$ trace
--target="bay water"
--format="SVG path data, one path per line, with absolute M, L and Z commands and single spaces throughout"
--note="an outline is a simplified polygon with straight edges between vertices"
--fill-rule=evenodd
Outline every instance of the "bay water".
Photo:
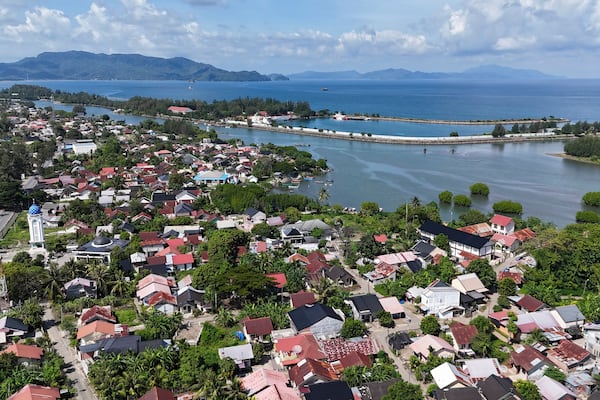
M 489 199 L 475 199 L 473 207 L 489 213 L 492 203 L 505 198 L 523 203 L 525 216 L 536 216 L 560 226 L 573 222 L 576 211 L 584 208 L 580 199 L 587 191 L 600 191 L 600 167 L 563 159 L 552 155 L 563 151 L 564 142 L 552 142 L 428 146 L 426 153 L 422 146 L 356 142 L 261 131 L 255 129 L 217 128 L 223 138 L 241 138 L 246 143 L 273 143 L 281 145 L 300 145 L 318 158 L 325 158 L 333 169 L 325 178 L 334 182 L 328 187 L 329 203 L 359 208 L 362 201 L 374 201 L 388 211 L 417 196 L 421 202 L 437 201 L 437 195 L 444 190 L 467 194 L 472 183 L 483 182 L 490 186 Z M 69 92 L 84 91 L 118 99 L 125 99 L 135 96 L 176 99 L 229 100 L 240 97 L 258 97 L 309 102 L 311 109 L 415 118 L 461 120 L 479 120 L 554 117 L 592 121 L 600 120 L 600 80 L 479 81 L 426 80 L 414 81 L 306 81 L 258 82 L 103 81 L 30 81 L 17 83 L 35 84 Z M 329 129 L 378 134 L 413 136 L 448 136 L 449 132 L 456 131 L 462 136 L 482 133 L 491 130 L 491 126 L 440 125 L 374 121 L 348 121 L 314 120 L 301 124 Z M 89 114 L 109 113 L 114 119 L 124 119 L 129 123 L 139 123 L 139 117 L 115 115 L 108 110 L 87 108 Z M 318 183 L 306 181 L 297 191 L 315 197 L 322 186 Z M 456 218 L 464 210 L 441 207 L 444 219 Z M 17 82 L 0 82 L 0 88 L 8 87 Z

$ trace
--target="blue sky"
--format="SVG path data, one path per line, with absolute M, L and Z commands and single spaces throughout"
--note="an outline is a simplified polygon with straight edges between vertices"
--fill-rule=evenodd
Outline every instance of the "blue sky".
M 135 53 L 160 57 L 185 57 L 229 70 L 254 70 L 264 73 L 291 73 L 309 70 L 324 71 L 355 70 L 363 72 L 389 68 L 402 68 L 432 72 L 460 71 L 483 64 L 495 64 L 518 68 L 536 69 L 551 74 L 573 77 L 600 77 L 600 0 L 301 0 L 14 0 L 0 0 L 0 62 L 11 62 L 47 51 L 82 50 L 99 53 Z

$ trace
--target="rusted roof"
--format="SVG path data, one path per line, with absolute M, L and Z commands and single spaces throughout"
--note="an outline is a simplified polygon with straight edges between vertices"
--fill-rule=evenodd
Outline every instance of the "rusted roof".
M 478 333 L 477 328 L 472 325 L 468 325 L 458 322 L 454 322 L 450 327 L 451 332 L 457 345 L 465 345 L 470 344 L 473 339 Z

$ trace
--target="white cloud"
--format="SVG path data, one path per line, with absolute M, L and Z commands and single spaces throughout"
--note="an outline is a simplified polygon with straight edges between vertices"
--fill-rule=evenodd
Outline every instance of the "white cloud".
M 25 23 L 4 26 L 3 33 L 17 42 L 22 42 L 34 38 L 30 35 L 35 35 L 39 39 L 47 40 L 55 38 L 62 35 L 70 30 L 70 21 L 61 10 L 51 9 L 43 7 L 37 7 L 32 11 L 25 11 Z M 45 35 L 41 39 L 39 35 Z

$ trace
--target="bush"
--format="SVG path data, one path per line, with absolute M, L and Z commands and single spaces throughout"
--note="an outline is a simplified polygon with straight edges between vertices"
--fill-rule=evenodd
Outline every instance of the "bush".
M 391 328 L 395 326 L 395 323 L 391 315 L 391 313 L 384 310 L 381 310 L 376 313 L 377 320 L 378 319 L 380 324 L 382 327 Z
M 451 131 L 453 132 L 450 132 L 449 136 L 452 137 L 458 137 L 459 135 L 459 133 L 455 131 Z
M 578 211 L 576 214 L 576 222 L 581 223 L 599 223 L 600 221 L 600 216 L 596 213 L 594 211 L 588 210 L 581 210 L 583 211 Z
M 470 198 L 467 196 L 462 194 L 458 194 L 454 196 L 454 203 L 456 206 L 465 207 L 470 207 L 472 202 Z
M 584 195 L 582 199 L 584 203 L 585 204 L 589 206 L 600 206 L 600 192 L 589 192 Z
M 478 182 L 470 186 L 470 191 L 471 195 L 476 195 L 483 196 L 487 197 L 489 194 L 489 187 L 484 183 Z
M 351 318 L 347 318 L 344 322 L 341 329 L 341 336 L 345 339 L 356 337 L 361 337 L 366 334 L 368 330 L 365 324 L 361 321 L 356 320 Z
M 441 332 L 441 327 L 437 318 L 433 315 L 428 315 L 421 320 L 420 327 L 423 334 L 429 334 L 437 336 Z
M 453 194 L 451 191 L 445 190 L 447 191 L 440 192 L 438 196 L 440 203 L 449 204 L 453 203 L 452 202 Z
M 517 202 L 509 200 L 504 200 L 494 203 L 492 207 L 495 213 L 510 214 L 522 214 L 523 210 L 522 205 Z

